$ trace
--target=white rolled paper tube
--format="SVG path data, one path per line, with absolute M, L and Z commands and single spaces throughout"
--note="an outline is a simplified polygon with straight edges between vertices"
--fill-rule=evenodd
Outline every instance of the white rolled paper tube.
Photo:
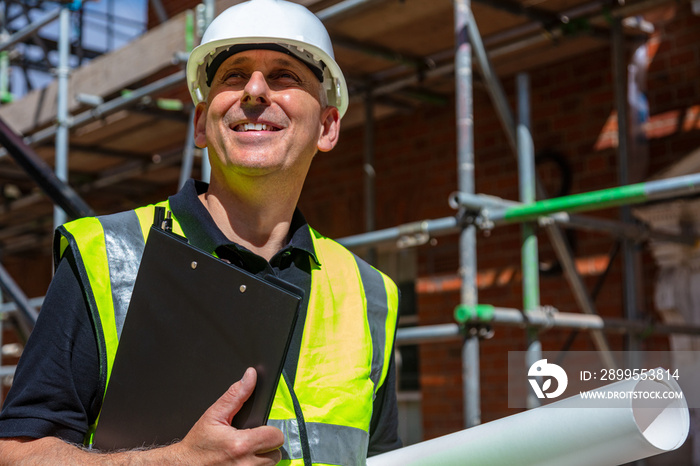
M 618 465 L 677 449 L 685 442 L 689 429 L 689 412 L 685 397 L 661 400 L 636 399 L 590 400 L 577 395 L 551 404 L 503 418 L 458 432 L 369 458 L 367 466 L 416 466 L 431 465 L 448 466 L 452 465 L 499 466 L 510 465 L 529 466 L 595 466 Z M 625 392 L 644 390 L 682 393 L 674 379 L 659 381 L 626 380 L 601 387 L 592 392 Z

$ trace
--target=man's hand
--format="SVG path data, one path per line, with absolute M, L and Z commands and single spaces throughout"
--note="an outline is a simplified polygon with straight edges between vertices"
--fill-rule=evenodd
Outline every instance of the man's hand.
M 284 435 L 279 429 L 269 426 L 263 426 L 252 429 L 240 430 L 233 428 L 230 424 L 233 417 L 253 392 L 258 377 L 254 369 L 249 368 L 240 381 L 232 385 L 201 417 L 182 441 L 165 447 L 141 451 L 130 451 L 108 454 L 90 452 L 64 442 L 54 437 L 49 437 L 38 439 L 20 438 L 12 439 L 0 439 L 0 465 L 27 464 L 116 465 L 126 464 L 147 465 L 151 464 L 192 465 L 216 465 L 220 464 L 272 466 L 282 460 L 279 448 L 284 442 Z
M 249 368 L 241 380 L 233 385 L 206 411 L 181 442 L 170 447 L 177 449 L 185 462 L 195 464 L 218 464 L 227 463 L 251 465 L 274 465 L 282 459 L 279 449 L 284 443 L 284 435 L 279 429 L 269 426 L 262 426 L 254 429 L 238 430 L 230 425 L 233 417 L 252 393 L 258 376 L 253 368 Z

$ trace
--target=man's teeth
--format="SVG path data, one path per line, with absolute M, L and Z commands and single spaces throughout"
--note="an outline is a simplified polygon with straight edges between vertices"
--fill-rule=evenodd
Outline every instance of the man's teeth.
M 250 131 L 277 131 L 277 128 L 265 124 L 257 123 L 244 123 L 246 124 L 241 124 L 236 127 L 235 131 L 241 132 Z

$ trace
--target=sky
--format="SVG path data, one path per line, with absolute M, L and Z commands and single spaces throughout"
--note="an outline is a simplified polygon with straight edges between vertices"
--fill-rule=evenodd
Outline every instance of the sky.
M 145 28 L 147 7 L 147 0 L 99 0 L 85 3 L 86 16 L 90 19 L 86 21 L 84 45 L 97 44 L 112 49 L 120 47 L 142 33 Z M 112 22 L 114 33 L 112 37 L 107 34 L 108 25 L 104 14 L 114 14 L 117 18 Z

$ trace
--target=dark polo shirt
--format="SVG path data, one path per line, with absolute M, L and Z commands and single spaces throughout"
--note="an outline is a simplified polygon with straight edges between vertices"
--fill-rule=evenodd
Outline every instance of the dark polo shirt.
M 70 442 L 81 443 L 85 432 L 99 413 L 103 390 L 100 386 L 98 351 L 89 312 L 82 291 L 73 259 L 70 255 L 59 263 L 55 276 L 47 292 L 38 321 L 25 348 L 16 371 L 13 384 L 0 414 L 0 437 L 27 437 L 36 438 L 55 436 Z M 300 310 L 299 323 L 295 329 L 285 367 L 289 378 L 294 379 L 311 284 L 310 261 L 318 262 L 308 226 L 302 214 L 297 210 L 294 214 L 286 246 L 268 261 L 245 248 L 228 240 L 216 225 L 209 213 L 198 198 L 198 194 L 207 190 L 207 184 L 190 180 L 179 193 L 170 197 L 170 207 L 191 243 L 253 273 L 260 276 L 272 274 L 299 287 L 305 292 Z M 397 435 L 397 414 L 394 361 L 392 357 L 386 381 L 379 391 L 375 400 L 371 423 L 369 451 L 370 456 L 402 446 Z

